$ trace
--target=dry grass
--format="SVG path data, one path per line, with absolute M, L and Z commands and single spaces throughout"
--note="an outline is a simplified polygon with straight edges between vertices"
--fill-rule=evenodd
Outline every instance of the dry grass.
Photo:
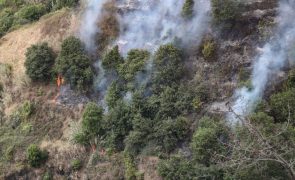
M 55 51 L 59 50 L 62 40 L 68 36 L 76 33 L 77 31 L 79 21 L 77 16 L 71 10 L 64 9 L 51 14 L 44 17 L 39 21 L 35 23 L 27 25 L 6 35 L 0 39 L 0 63 L 7 64 L 11 65 L 13 70 L 13 74 L 15 74 L 14 80 L 19 84 L 27 81 L 24 74 L 25 74 L 24 62 L 26 49 L 33 44 L 46 41 L 51 45 Z

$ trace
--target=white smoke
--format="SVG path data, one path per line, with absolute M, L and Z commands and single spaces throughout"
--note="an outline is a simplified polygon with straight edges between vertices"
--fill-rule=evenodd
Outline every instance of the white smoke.
M 132 5 L 131 0 L 118 0 L 116 2 L 121 12 L 117 15 L 120 25 L 120 35 L 113 45 L 119 45 L 120 51 L 125 57 L 130 49 L 144 49 L 149 50 L 152 54 L 160 45 L 173 42 L 176 38 L 181 39 L 182 44 L 187 44 L 191 43 L 196 46 L 201 42 L 203 34 L 209 26 L 210 20 L 210 11 L 211 9 L 210 0 L 195 0 L 194 11 L 193 17 L 189 20 L 185 20 L 181 15 L 184 0 L 133 0 L 134 4 Z M 86 9 L 83 18 L 80 32 L 80 36 L 89 51 L 95 50 L 95 37 L 99 30 L 97 23 L 101 15 L 103 5 L 108 0 L 88 0 Z M 99 76 L 95 83 L 103 97 L 108 86 L 112 80 L 107 78 L 101 65 L 100 59 L 98 60 L 97 67 L 99 70 Z M 147 82 L 150 77 L 152 69 L 152 60 L 149 60 L 146 65 L 144 74 L 140 73 L 136 76 L 136 80 L 141 85 Z M 128 92 L 125 97 L 129 97 Z
M 195 0 L 194 11 L 195 14 L 191 20 L 184 20 L 181 15 L 182 8 L 184 1 L 178 0 L 165 0 L 161 1 L 157 0 L 138 0 L 133 7 L 131 5 L 132 10 L 122 13 L 120 17 L 121 33 L 116 44 L 118 44 L 122 53 L 125 55 L 131 49 L 137 48 L 150 50 L 152 53 L 162 44 L 173 42 L 175 38 L 180 38 L 184 43 L 193 42 L 196 46 L 201 41 L 203 33 L 208 27 L 210 18 L 210 0 Z
M 101 14 L 103 5 L 106 1 L 107 0 L 86 0 L 86 7 L 82 17 L 81 25 L 80 29 L 79 36 L 81 39 L 85 44 L 87 50 L 91 52 L 92 52 L 96 49 L 96 45 L 95 39 L 96 36 L 99 31 L 99 26 L 98 28 L 97 22 Z
M 253 69 L 251 83 L 252 81 L 252 86 L 250 90 L 245 87 L 238 89 L 235 93 L 236 100 L 232 108 L 233 113 L 228 113 L 228 119 L 234 124 L 240 121 L 236 116 L 237 115 L 242 117 L 248 115 L 255 107 L 255 105 L 262 97 L 268 82 L 270 81 L 274 74 L 278 72 L 287 64 L 288 58 L 288 51 L 295 39 L 295 0 L 282 0 L 279 5 L 279 16 L 277 20 L 278 24 L 277 32 L 275 37 L 268 43 L 262 48 L 262 53 L 256 60 L 253 65 Z

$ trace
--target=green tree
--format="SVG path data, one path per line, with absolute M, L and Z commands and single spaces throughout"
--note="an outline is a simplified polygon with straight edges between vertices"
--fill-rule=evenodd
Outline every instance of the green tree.
M 102 60 L 102 64 L 105 69 L 111 69 L 118 70 L 119 66 L 124 62 L 123 58 L 120 54 L 118 46 L 115 46 L 115 47 L 105 54 Z
M 46 13 L 46 7 L 42 4 L 28 4 L 30 5 L 23 6 L 16 14 L 16 16 L 22 19 L 28 20 L 29 21 L 33 21 L 37 20 Z
M 11 27 L 13 24 L 14 19 L 13 14 L 13 13 L 12 9 L 5 9 L 0 12 L 0 37 L 4 35 Z
M 194 165 L 189 161 L 184 158 L 186 157 L 182 157 L 178 155 L 173 155 L 172 157 L 166 160 L 160 160 L 157 170 L 158 170 L 160 176 L 161 176 L 166 180 L 176 179 L 187 180 L 193 179 L 193 177 L 196 177 L 195 173 Z
M 40 149 L 37 145 L 33 144 L 32 144 L 28 147 L 27 152 L 27 157 L 29 164 L 33 167 L 38 167 L 47 160 L 48 156 L 47 152 L 40 150 Z
M 224 23 L 230 23 L 230 24 L 234 21 L 235 21 L 241 11 L 238 3 L 236 0 L 211 0 L 211 3 L 213 16 L 215 23 L 219 24 Z
M 128 52 L 127 58 L 124 63 L 125 64 L 121 64 L 119 71 L 120 77 L 121 75 L 123 79 L 129 82 L 130 81 L 134 80 L 136 73 L 143 71 L 144 66 L 146 62 L 149 58 L 149 52 L 145 50 L 135 49 L 133 49 Z
M 26 74 L 34 81 L 49 81 L 52 74 L 52 70 L 55 60 L 55 56 L 53 50 L 49 47 L 47 43 L 43 43 L 39 44 L 33 45 L 27 49 L 26 56 L 25 64 L 26 70 Z
M 154 63 L 155 71 L 153 74 L 153 79 L 154 91 L 158 93 L 159 92 L 166 86 L 172 86 L 182 78 L 184 72 L 184 68 L 182 60 L 181 51 L 171 44 L 166 44 L 168 45 L 164 45 L 160 46 L 155 55 Z
M 189 124 L 187 119 L 183 117 L 179 117 L 174 120 L 170 118 L 167 119 L 160 122 L 156 124 L 154 130 L 153 139 L 159 147 L 166 152 L 170 152 L 176 147 L 179 142 L 185 138 L 188 132 L 189 128 Z
M 194 9 L 194 2 L 195 4 L 194 0 L 186 0 L 182 8 L 182 15 L 184 18 L 189 19 L 193 17 Z
M 131 120 L 132 120 L 134 115 L 131 110 L 129 106 L 127 105 L 122 101 L 118 101 L 115 107 L 110 110 L 108 114 L 105 118 L 106 118 L 107 128 L 107 135 L 106 139 L 107 145 L 109 148 L 120 151 L 124 149 L 124 140 L 125 138 L 129 133 L 132 129 L 132 124 Z
M 294 119 L 295 117 L 295 112 L 293 107 L 295 106 L 295 89 L 293 88 L 283 92 L 272 95 L 270 99 L 271 114 L 275 117 L 276 121 L 281 122 L 286 122 L 291 117 L 292 123 L 295 123 Z
M 98 135 L 102 136 L 103 135 L 105 134 L 105 129 L 103 119 L 103 109 L 96 104 L 94 103 L 88 103 L 83 113 L 82 120 L 82 128 L 84 132 L 85 133 L 86 133 L 89 138 L 93 138 Z
M 112 108 L 118 103 L 116 102 L 122 98 L 122 93 L 124 90 L 118 81 L 113 81 L 115 82 L 112 82 L 108 89 L 106 97 L 105 96 L 107 104 L 109 108 Z
M 218 122 L 215 122 L 216 120 L 208 118 L 209 117 L 205 117 L 200 120 L 200 126 L 195 132 L 192 139 L 191 146 L 192 152 L 195 160 L 200 163 L 205 165 L 208 166 L 212 163 L 212 154 L 213 154 L 217 153 L 222 154 L 225 148 L 221 142 L 225 140 L 227 135 L 226 130 L 224 127 L 224 125 Z
M 61 51 L 56 61 L 55 67 L 56 71 L 64 77 L 66 82 L 70 83 L 71 87 L 80 91 L 83 91 L 88 90 L 90 85 L 92 84 L 93 80 L 94 73 L 91 60 L 90 59 L 86 54 L 84 50 L 84 46 L 80 40 L 74 37 L 69 37 L 63 41 Z

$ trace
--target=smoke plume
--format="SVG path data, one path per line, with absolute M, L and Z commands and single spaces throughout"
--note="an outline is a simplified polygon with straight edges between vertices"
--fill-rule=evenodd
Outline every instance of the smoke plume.
M 278 24 L 275 37 L 272 38 L 271 41 L 264 45 L 262 49 L 262 54 L 258 56 L 256 60 L 253 65 L 253 70 L 251 80 L 252 85 L 251 89 L 244 87 L 236 91 L 235 96 L 237 99 L 231 109 L 235 112 L 227 114 L 231 123 L 235 123 L 240 122 L 236 116 L 237 115 L 242 117 L 248 115 L 255 108 L 255 104 L 261 99 L 269 81 L 271 81 L 273 75 L 280 71 L 283 67 L 287 65 L 288 59 L 288 52 L 289 48 L 293 45 L 295 38 L 295 0 L 282 0 L 279 5 L 279 16 L 277 20 Z
M 96 36 L 99 31 L 99 26 L 98 28 L 97 22 L 101 14 L 101 12 L 103 5 L 106 1 L 107 0 L 87 0 L 86 2 L 87 4 L 84 13 L 82 17 L 81 25 L 79 35 L 81 39 L 85 44 L 87 50 L 91 52 L 93 52 L 96 48 L 95 36 Z
M 189 20 L 185 20 L 181 15 L 182 8 L 184 1 L 176 0 L 167 0 L 163 1 L 153 0 L 142 0 L 133 3 L 129 3 L 129 8 L 132 10 L 121 13 L 120 17 L 121 33 L 116 43 L 118 44 L 122 53 L 125 54 L 131 49 L 137 48 L 146 49 L 154 52 L 160 45 L 172 42 L 177 38 L 181 39 L 182 42 L 187 43 L 192 42 L 197 45 L 201 40 L 203 32 L 208 28 L 210 17 L 209 15 L 210 11 L 210 0 L 195 0 L 194 7 L 194 16 Z M 126 5 L 124 2 L 121 6 Z

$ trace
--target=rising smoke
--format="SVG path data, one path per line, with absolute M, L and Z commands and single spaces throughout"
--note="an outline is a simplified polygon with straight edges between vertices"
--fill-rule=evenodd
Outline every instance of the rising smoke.
M 126 56 L 129 50 L 137 48 L 149 50 L 152 54 L 160 45 L 173 42 L 176 38 L 181 39 L 183 44 L 187 44 L 192 43 L 197 46 L 201 41 L 203 34 L 208 27 L 210 19 L 210 14 L 211 6 L 209 0 L 195 0 L 194 11 L 193 17 L 189 20 L 185 20 L 181 15 L 182 8 L 184 1 L 178 0 L 126 0 L 117 1 L 117 5 L 120 11 L 117 15 L 120 25 L 120 35 L 113 45 L 118 45 L 123 56 Z M 82 40 L 86 44 L 86 48 L 90 51 L 92 51 L 96 48 L 95 43 L 95 36 L 99 31 L 99 27 L 97 27 L 97 22 L 101 15 L 103 4 L 107 2 L 107 0 L 88 0 L 82 23 L 80 36 Z M 96 82 L 97 88 L 101 93 L 104 96 L 110 82 L 112 82 L 105 77 L 104 69 L 102 68 L 100 60 L 98 60 L 97 66 L 99 70 L 99 76 Z M 152 62 L 150 59 L 145 68 L 145 74 L 138 74 L 135 81 L 142 82 L 147 82 L 150 76 L 152 69 Z M 125 99 L 130 99 L 130 93 L 126 93 Z
M 80 36 L 81 40 L 85 43 L 86 49 L 90 52 L 91 52 L 95 51 L 96 47 L 96 41 L 95 43 L 96 36 L 99 31 L 99 26 L 98 28 L 97 22 L 101 14 L 101 12 L 103 5 L 106 1 L 107 0 L 86 0 L 86 5 L 84 13 L 82 18 L 79 36 Z
M 121 52 L 125 54 L 131 49 L 137 48 L 146 49 L 152 52 L 154 52 L 160 45 L 173 42 L 177 38 L 181 39 L 185 43 L 194 42 L 192 43 L 197 44 L 201 41 L 203 33 L 208 27 L 210 16 L 209 17 L 210 9 L 210 0 L 195 0 L 194 7 L 194 15 L 192 19 L 187 21 L 182 18 L 181 13 L 184 1 L 176 0 L 167 0 L 163 1 L 155 0 L 142 0 L 129 5 L 132 10 L 125 13 L 123 12 L 120 16 L 120 21 L 121 29 L 125 29 L 121 33 L 116 43 L 119 44 Z
M 271 81 L 272 77 L 281 70 L 288 63 L 288 59 L 293 60 L 288 58 L 288 54 L 289 48 L 293 46 L 295 38 L 295 0 L 281 0 L 279 7 L 279 16 L 277 20 L 278 24 L 276 34 L 269 43 L 265 44 L 262 50 L 262 54 L 258 56 L 256 60 L 253 65 L 252 80 L 251 78 L 252 85 L 251 90 L 245 87 L 237 90 L 235 94 L 236 100 L 232 108 L 233 113 L 228 113 L 228 118 L 233 124 L 239 122 L 237 115 L 243 117 L 247 115 L 255 108 L 255 104 L 261 99 L 269 81 Z

